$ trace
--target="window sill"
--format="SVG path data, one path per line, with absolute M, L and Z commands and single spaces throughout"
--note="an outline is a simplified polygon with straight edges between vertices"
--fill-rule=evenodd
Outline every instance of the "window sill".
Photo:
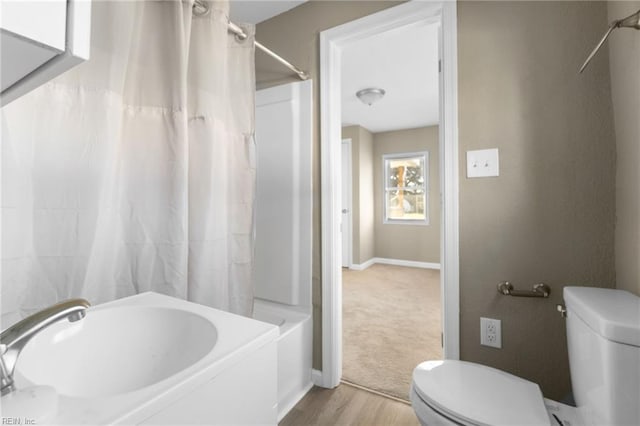
M 385 220 L 383 221 L 383 225 L 403 225 L 424 226 L 429 226 L 430 224 L 429 220 L 406 220 L 397 219 L 393 220 Z

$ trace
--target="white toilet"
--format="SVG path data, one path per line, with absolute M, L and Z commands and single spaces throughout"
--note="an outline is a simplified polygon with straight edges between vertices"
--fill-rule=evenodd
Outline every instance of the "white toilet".
M 640 298 L 626 291 L 609 289 L 580 287 L 566 287 L 563 294 L 566 306 L 568 347 L 572 386 L 577 408 L 544 399 L 537 384 L 490 367 L 463 361 L 427 361 L 417 366 L 413 374 L 411 401 L 421 425 L 552 425 L 556 426 L 599 425 L 640 425 Z

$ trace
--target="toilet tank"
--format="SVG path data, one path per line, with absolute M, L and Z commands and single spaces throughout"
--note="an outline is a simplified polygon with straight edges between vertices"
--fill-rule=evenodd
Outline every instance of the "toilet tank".
M 567 334 L 571 379 L 575 402 L 584 419 L 595 425 L 640 425 L 640 298 L 630 292 L 612 289 L 580 287 L 565 287 L 563 292 L 567 314 Z

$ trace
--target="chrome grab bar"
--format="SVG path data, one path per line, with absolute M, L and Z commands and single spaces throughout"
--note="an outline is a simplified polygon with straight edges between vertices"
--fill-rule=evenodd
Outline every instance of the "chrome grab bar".
M 567 311 L 565 306 L 561 304 L 556 305 L 556 307 L 557 310 L 563 318 L 566 318 L 567 316 Z
M 543 283 L 534 284 L 532 290 L 515 290 L 512 284 L 507 281 L 505 281 L 498 284 L 498 292 L 504 295 L 510 296 L 521 297 L 537 297 L 548 298 L 550 294 L 551 290 L 549 286 Z

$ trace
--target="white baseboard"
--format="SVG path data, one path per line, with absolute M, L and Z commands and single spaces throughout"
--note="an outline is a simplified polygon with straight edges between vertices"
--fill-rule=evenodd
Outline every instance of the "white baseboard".
M 392 265 L 401 266 L 420 268 L 427 269 L 435 269 L 440 270 L 440 264 L 438 263 L 423 262 L 417 261 L 412 261 L 396 259 L 382 258 L 374 258 L 376 263 Z
M 350 269 L 361 271 L 366 269 L 376 263 L 383 264 L 411 267 L 427 269 L 433 269 L 440 270 L 441 266 L 439 263 L 435 263 L 414 261 L 402 260 L 398 259 L 382 258 L 375 257 L 361 264 L 355 264 L 350 267 Z
M 314 369 L 312 369 L 312 381 L 314 385 L 321 387 L 325 387 L 324 384 L 322 371 Z
M 349 269 L 361 271 L 366 269 L 371 266 L 375 263 L 375 258 L 373 258 L 361 264 L 353 264 Z

